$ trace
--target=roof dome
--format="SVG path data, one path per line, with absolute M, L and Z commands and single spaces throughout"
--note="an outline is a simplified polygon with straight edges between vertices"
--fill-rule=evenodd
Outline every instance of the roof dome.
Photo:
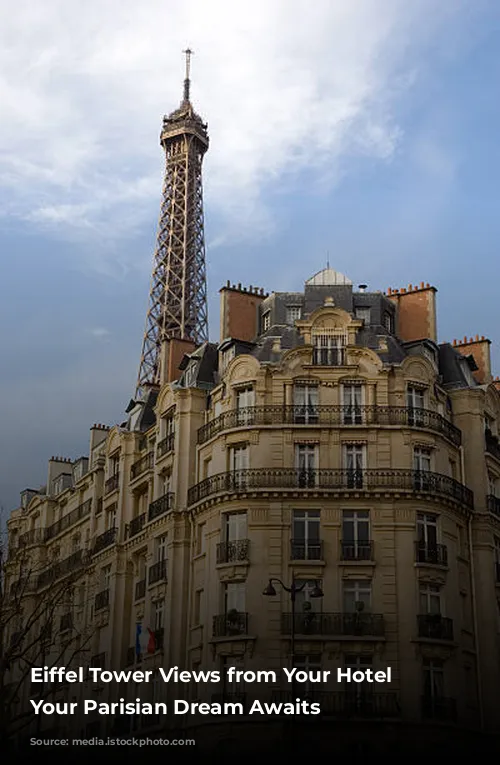
M 352 285 L 352 281 L 342 274 L 328 267 L 318 272 L 306 281 L 306 285 L 313 286 L 347 285 Z

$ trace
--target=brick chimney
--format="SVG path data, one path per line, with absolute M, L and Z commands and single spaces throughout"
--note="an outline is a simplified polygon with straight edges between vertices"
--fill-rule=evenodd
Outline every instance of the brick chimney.
M 229 281 L 220 291 L 221 298 L 220 307 L 220 342 L 229 338 L 250 342 L 254 341 L 257 337 L 259 324 L 259 305 L 268 296 L 263 289 L 251 286 L 247 288 L 239 285 L 231 285 Z
M 161 385 L 177 380 L 180 376 L 179 366 L 185 354 L 193 353 L 196 348 L 195 342 L 187 339 L 172 338 L 163 340 L 162 345 L 160 361 L 161 369 Z
M 460 353 L 465 356 L 472 355 L 479 370 L 472 373 L 478 384 L 487 384 L 493 381 L 491 370 L 491 366 L 490 349 L 491 341 L 483 336 L 476 335 L 475 338 L 470 338 L 464 337 L 463 340 L 453 340 L 453 347 Z
M 427 339 L 437 342 L 436 297 L 437 288 L 421 282 L 419 287 L 409 284 L 408 288 L 396 289 L 389 288 L 385 296 L 396 305 L 396 334 L 403 342 L 409 342 Z

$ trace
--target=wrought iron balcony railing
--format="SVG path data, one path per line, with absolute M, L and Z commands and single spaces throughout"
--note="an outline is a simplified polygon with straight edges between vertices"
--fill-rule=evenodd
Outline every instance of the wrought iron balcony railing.
M 224 614 L 217 615 L 213 617 L 213 627 L 212 634 L 214 638 L 244 635 L 248 635 L 248 613 L 231 610 Z
M 157 443 L 157 457 L 159 458 L 163 456 L 174 449 L 175 433 L 171 433 Z
M 212 495 L 223 492 L 242 493 L 258 490 L 288 490 L 343 491 L 347 490 L 408 492 L 414 494 L 426 494 L 443 497 L 462 505 L 468 510 L 473 509 L 473 494 L 471 490 L 448 476 L 435 473 L 400 469 L 370 469 L 355 471 L 350 470 L 324 469 L 304 471 L 292 468 L 260 468 L 240 470 L 216 474 L 191 487 L 188 492 L 188 504 L 192 505 Z
M 332 692 L 321 690 L 300 690 L 294 695 L 288 690 L 276 690 L 272 692 L 272 702 L 277 703 L 287 703 L 294 702 L 297 696 L 312 703 L 320 703 L 321 716 L 328 716 L 346 718 L 350 717 L 371 719 L 396 718 L 400 716 L 401 710 L 397 694 L 393 692 L 381 693 L 372 692 L 358 686 L 354 691 Z
M 456 722 L 457 718 L 457 706 L 455 698 L 451 698 L 436 696 L 424 695 L 421 700 L 422 710 L 422 717 L 427 720 L 434 720 L 450 722 Z
M 144 455 L 138 460 L 132 464 L 130 471 L 130 479 L 133 480 L 154 467 L 154 452 L 152 451 Z
M 415 544 L 415 559 L 417 563 L 445 566 L 448 566 L 448 560 L 447 547 L 442 544 L 433 544 L 417 541 Z
M 167 560 L 163 559 L 150 566 L 149 571 L 148 581 L 149 585 L 157 583 L 161 581 L 167 581 Z
M 103 609 L 109 606 L 110 598 L 110 591 L 108 587 L 96 594 L 95 599 L 95 611 Z
M 105 481 L 104 490 L 104 494 L 107 495 L 111 493 L 119 488 L 119 480 L 120 476 L 119 471 Z
M 116 540 L 117 534 L 117 527 L 112 527 L 96 537 L 92 548 L 91 555 L 95 555 L 114 544 Z
M 490 512 L 500 518 L 500 498 L 493 495 L 487 495 L 487 507 Z
M 127 532 L 127 537 L 131 538 L 135 536 L 141 532 L 146 522 L 146 513 L 144 513 L 132 519 L 128 525 Z
M 45 540 L 46 536 L 47 529 L 38 528 L 34 528 L 20 535 L 18 541 L 18 548 L 23 549 L 29 546 L 40 544 Z
M 146 579 L 143 579 L 135 583 L 135 593 L 134 591 L 135 599 L 136 601 L 144 598 L 145 597 L 146 589 Z
M 230 563 L 235 563 L 248 562 L 249 558 L 249 549 L 250 543 L 248 539 L 240 539 L 242 540 L 237 540 L 222 542 L 217 545 L 217 564 Z
M 374 561 L 373 548 L 373 541 L 359 541 L 341 540 L 341 560 L 346 561 Z
M 268 405 L 240 408 L 225 412 L 214 418 L 199 429 L 197 437 L 199 445 L 204 443 L 219 433 L 232 428 L 255 426 L 294 425 L 325 426 L 362 426 L 366 427 L 377 426 L 392 426 L 431 430 L 444 436 L 458 447 L 461 443 L 461 431 L 439 413 L 429 410 L 420 408 L 385 406 L 335 406 Z
M 417 616 L 418 628 L 418 637 L 427 638 L 434 640 L 438 640 L 453 641 L 454 636 L 453 627 L 453 619 L 444 617 L 439 614 L 421 614 Z
M 298 635 L 322 635 L 352 637 L 356 636 L 375 637 L 383 637 L 385 633 L 384 615 L 361 612 L 347 613 L 333 613 L 309 611 L 296 614 L 293 622 L 291 613 L 282 613 L 281 631 L 282 635 L 292 635 L 292 625 L 294 624 L 294 633 Z
M 148 519 L 149 522 L 169 512 L 174 507 L 174 493 L 168 492 L 163 495 L 149 504 Z
M 48 541 L 69 528 L 82 519 L 90 515 L 92 506 L 92 500 L 88 500 L 54 523 L 45 530 L 45 541 Z
M 40 573 L 37 580 L 37 587 L 42 588 L 65 576 L 69 575 L 78 571 L 89 563 L 89 556 L 87 550 L 78 550 L 66 558 L 53 564 L 45 570 Z
M 323 561 L 323 542 L 320 540 L 313 541 L 300 539 L 291 539 L 290 559 L 296 561 Z

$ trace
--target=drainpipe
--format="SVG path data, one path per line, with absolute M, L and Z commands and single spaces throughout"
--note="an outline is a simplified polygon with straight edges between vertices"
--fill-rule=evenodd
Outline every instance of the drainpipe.
M 480 719 L 480 729 L 484 730 L 484 714 L 482 690 L 481 671 L 480 650 L 478 638 L 478 627 L 476 597 L 475 576 L 475 572 L 472 541 L 472 513 L 470 513 L 467 523 L 470 569 L 471 595 L 474 632 L 474 642 L 476 653 L 476 672 L 478 699 Z M 459 446 L 462 483 L 466 485 L 465 476 L 465 463 L 463 446 Z

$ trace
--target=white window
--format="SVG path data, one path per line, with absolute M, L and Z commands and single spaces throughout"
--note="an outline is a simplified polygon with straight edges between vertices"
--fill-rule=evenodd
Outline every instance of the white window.
M 370 580 L 346 580 L 343 585 L 343 609 L 345 613 L 352 613 L 369 612 L 371 608 L 372 589 Z
M 161 488 L 162 496 L 171 492 L 171 488 L 172 476 L 170 472 L 166 472 L 160 477 L 161 483 Z
M 231 582 L 224 585 L 224 611 L 226 614 L 232 611 L 235 611 L 239 613 L 245 613 L 246 591 L 246 586 L 244 582 Z
M 393 318 L 391 314 L 387 312 L 385 312 L 383 318 L 383 323 L 385 328 L 389 333 L 393 333 L 394 329 L 394 325 Z
M 101 586 L 103 590 L 107 590 L 110 586 L 111 576 L 111 565 L 107 565 L 101 569 Z
M 234 488 L 241 488 L 246 485 L 247 477 L 247 472 L 249 465 L 249 451 L 247 445 L 241 445 L 243 446 L 232 447 L 230 451 L 230 470 L 232 473 L 232 479 Z
M 155 631 L 163 629 L 164 625 L 164 600 L 152 602 L 152 618 L 153 630 Z
M 173 413 L 162 418 L 160 423 L 161 433 L 161 438 L 166 438 L 174 434 L 175 430 L 175 419 Z
M 225 542 L 233 542 L 246 539 L 247 537 L 247 515 L 245 511 L 244 513 L 230 513 L 226 515 L 225 530 Z
M 423 447 L 415 447 L 413 454 L 413 470 L 420 472 L 427 472 L 431 470 L 431 450 L 427 448 Z
M 299 615 L 311 611 L 319 613 L 322 609 L 322 602 L 323 598 L 311 597 L 311 593 L 318 587 L 321 587 L 321 582 L 317 580 L 301 580 L 296 580 L 296 584 L 299 590 L 296 594 L 296 614 Z
M 300 305 L 292 305 L 287 307 L 287 324 L 291 325 L 293 326 L 295 321 L 300 320 L 301 316 L 301 310 L 302 310 Z
M 438 542 L 438 518 L 435 514 L 422 513 L 417 514 L 417 529 L 419 542 L 427 547 L 435 547 Z
M 272 312 L 268 311 L 263 314 L 262 319 L 262 331 L 265 332 L 270 329 L 271 319 L 271 313 Z
M 293 390 L 294 418 L 294 422 L 298 424 L 314 424 L 318 422 L 318 386 L 306 383 L 295 384 Z
M 369 325 L 371 318 L 371 309 L 368 307 L 357 307 L 355 310 L 355 317 L 358 319 L 363 320 L 365 325 Z
M 407 385 L 408 425 L 419 425 L 423 426 L 425 423 L 425 391 L 423 388 L 413 385 Z
M 296 444 L 295 451 L 295 465 L 297 472 L 297 477 L 298 483 L 301 488 L 311 487 L 316 485 L 316 480 L 317 456 L 318 449 L 316 444 Z
M 199 523 L 196 528 L 196 554 L 199 555 L 206 553 L 206 523 Z
M 196 382 L 196 378 L 198 367 L 198 360 L 196 359 L 190 362 L 185 372 L 184 377 L 184 383 L 186 387 L 190 387 L 194 386 Z
M 320 519 L 320 511 L 310 511 L 294 511 L 293 516 L 293 528 L 292 532 L 291 553 L 292 560 L 321 560 Z
M 441 660 L 431 659 L 424 659 L 423 667 L 424 691 L 424 697 L 432 699 L 439 699 L 444 697 L 444 674 L 443 663 Z
M 419 612 L 423 615 L 437 615 L 441 614 L 441 589 L 439 585 L 429 584 L 421 584 L 419 592 Z
M 253 421 L 253 410 L 255 399 L 254 389 L 251 387 L 246 387 L 236 391 L 237 424 L 240 425 L 250 425 Z
M 346 476 L 347 488 L 361 488 L 363 485 L 363 472 L 366 466 L 366 446 L 363 444 L 345 444 L 343 452 L 344 462 L 344 468 L 346 471 Z
M 117 513 L 116 504 L 114 504 L 109 508 L 107 509 L 106 514 L 106 529 L 109 530 L 116 526 L 116 517 Z
M 363 397 L 364 389 L 362 383 L 351 383 L 342 385 L 342 399 L 343 407 L 342 411 L 343 419 L 343 423 L 347 425 L 355 425 L 363 423 Z
M 332 332 L 313 333 L 313 340 L 314 349 L 313 356 L 313 362 L 315 365 L 328 366 L 337 366 L 345 364 L 345 350 L 347 343 L 347 338 L 345 332 L 333 330 Z
M 155 539 L 155 561 L 158 563 L 167 559 L 167 535 L 165 534 L 160 536 Z
M 371 560 L 370 524 L 370 518 L 369 511 L 359 511 L 344 511 L 342 519 L 342 556 L 344 560 Z

